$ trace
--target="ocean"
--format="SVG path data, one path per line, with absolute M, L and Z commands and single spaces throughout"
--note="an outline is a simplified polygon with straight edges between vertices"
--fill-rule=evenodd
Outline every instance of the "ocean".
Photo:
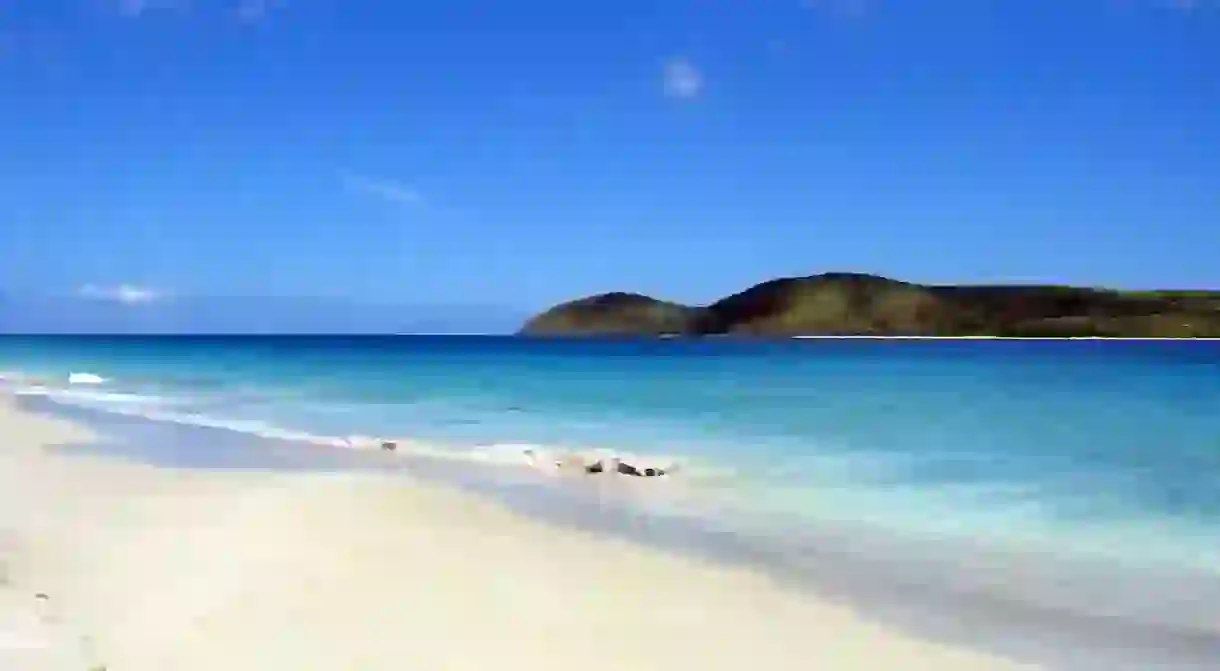
M 140 424 L 207 437 L 169 453 L 148 441 L 136 453 L 144 459 L 204 464 L 221 431 L 249 464 L 299 445 L 302 455 L 341 450 L 322 446 L 354 436 L 400 440 L 399 451 L 365 463 L 496 490 L 545 490 L 553 485 L 524 464 L 525 449 L 553 458 L 566 453 L 613 454 L 674 470 L 664 478 L 631 479 L 630 487 L 589 484 L 590 499 L 665 519 L 675 530 L 685 522 L 733 536 L 738 552 L 860 593 L 878 581 L 862 567 L 872 562 L 891 577 L 909 570 L 904 585 L 938 593 L 928 599 L 976 598 L 1003 604 L 992 610 L 1044 608 L 1067 617 L 1094 617 L 1089 627 L 1128 641 L 1138 638 L 1127 625 L 1165 632 L 1188 654 L 1220 652 L 1220 341 L 734 340 L 551 340 L 499 337 L 41 337 L 0 336 L 0 368 L 15 387 L 53 411 L 74 413 L 104 428 Z M 97 375 L 101 383 L 68 384 L 71 372 Z M 561 488 L 568 498 L 585 486 L 565 480 Z

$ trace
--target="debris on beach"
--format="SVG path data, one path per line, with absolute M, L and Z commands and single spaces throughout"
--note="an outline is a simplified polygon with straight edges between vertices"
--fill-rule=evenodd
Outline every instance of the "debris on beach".
M 609 471 L 603 461 L 599 460 L 590 465 L 585 466 L 586 473 L 595 474 L 609 472 L 636 477 L 654 477 L 663 476 L 667 474 L 666 470 L 660 468 L 650 467 L 639 468 L 616 458 L 610 460 L 612 465 Z
M 587 458 L 581 455 L 569 453 L 553 459 L 548 459 L 539 451 L 527 447 L 523 452 L 530 464 L 537 468 L 552 464 L 557 472 L 576 472 L 593 475 L 598 474 L 623 475 L 634 477 L 657 477 L 670 475 L 675 471 L 674 467 L 665 468 L 632 464 L 619 457 L 598 458 L 594 457 Z

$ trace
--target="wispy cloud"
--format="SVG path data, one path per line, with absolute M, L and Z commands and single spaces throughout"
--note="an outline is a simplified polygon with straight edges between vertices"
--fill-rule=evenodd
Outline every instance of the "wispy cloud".
M 804 0 L 803 5 L 806 9 L 819 11 L 836 16 L 848 18 L 862 18 L 871 12 L 879 2 L 879 0 Z
M 685 58 L 672 58 L 664 63 L 662 71 L 662 81 L 664 94 L 671 98 L 687 100 L 697 98 L 702 92 L 704 88 L 704 78 L 701 72 Z
M 289 0 L 209 0 L 197 3 L 193 0 L 104 0 L 122 16 L 130 18 L 139 18 L 155 10 L 177 10 L 186 11 L 194 9 L 199 5 L 198 9 L 229 13 L 244 22 L 259 22 L 275 11 L 287 5 Z
M 1216 10 L 1220 10 L 1220 0 L 1168 0 L 1168 4 L 1170 8 L 1186 14 L 1190 14 L 1201 11 Z
M 375 177 L 345 171 L 340 173 L 340 178 L 344 188 L 353 193 L 359 193 L 373 196 L 389 202 L 400 204 L 420 204 L 425 200 L 418 190 L 407 184 L 394 180 Z
M 125 17 L 138 18 L 153 10 L 176 10 L 189 8 L 191 0 L 115 0 L 115 5 L 119 13 Z
M 80 287 L 77 294 L 85 298 L 115 302 L 127 305 L 137 305 L 151 303 L 165 298 L 166 293 L 147 287 L 130 284 L 121 284 L 113 286 L 108 286 L 89 284 Z
M 1174 12 L 1184 16 L 1201 15 L 1206 12 L 1220 10 L 1220 0 L 1110 0 L 1109 5 L 1111 9 L 1129 13 L 1148 10 Z
M 265 18 L 271 13 L 287 4 L 287 0 L 240 0 L 236 8 L 236 16 L 243 21 L 252 22 L 260 21 Z

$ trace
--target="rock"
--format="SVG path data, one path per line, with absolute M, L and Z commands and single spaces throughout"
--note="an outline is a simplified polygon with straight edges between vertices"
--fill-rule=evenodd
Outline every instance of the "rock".
M 613 464 L 612 471 L 618 474 L 636 477 L 654 477 L 666 475 L 666 471 L 658 468 L 648 467 L 642 470 L 632 465 L 617 459 L 613 459 Z M 606 467 L 603 461 L 598 461 L 585 467 L 585 471 L 590 474 L 600 474 L 606 472 Z

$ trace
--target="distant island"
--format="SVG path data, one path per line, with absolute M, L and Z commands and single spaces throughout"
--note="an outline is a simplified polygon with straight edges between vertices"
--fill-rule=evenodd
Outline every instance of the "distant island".
M 809 276 L 784 278 L 764 282 L 705 306 L 690 306 L 632 293 L 615 292 L 578 299 L 552 307 L 528 320 L 518 333 L 537 336 L 638 336 L 643 337 L 736 335 L 750 337 L 841 336 L 1149 337 L 1174 338 L 1220 337 L 1220 291 L 1130 291 L 1050 285 L 922 285 L 859 273 L 827 273 Z

